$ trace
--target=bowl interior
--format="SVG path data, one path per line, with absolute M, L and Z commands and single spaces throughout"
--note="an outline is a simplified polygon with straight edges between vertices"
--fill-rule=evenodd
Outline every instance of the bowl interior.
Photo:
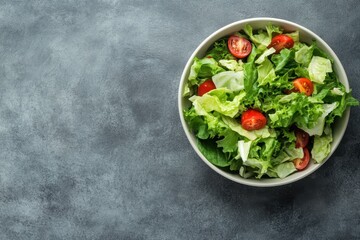
M 270 18 L 252 18 L 232 23 L 218 30 L 205 39 L 197 48 L 193 53 L 187 63 L 183 72 L 180 83 L 178 97 L 179 112 L 183 128 L 187 137 L 195 151 L 206 164 L 215 171 L 225 177 L 233 181 L 246 185 L 264 187 L 277 186 L 287 184 L 298 180 L 312 173 L 327 161 L 334 152 L 339 144 L 345 132 L 348 123 L 350 111 L 349 109 L 345 110 L 343 117 L 335 122 L 333 129 L 333 141 L 331 147 L 331 151 L 328 157 L 320 164 L 315 164 L 311 162 L 307 169 L 300 172 L 296 172 L 289 176 L 283 179 L 245 179 L 236 174 L 229 173 L 211 164 L 198 149 L 196 145 L 196 141 L 195 137 L 184 120 L 183 110 L 188 108 L 190 106 L 190 102 L 183 97 L 184 86 L 187 81 L 190 70 L 194 57 L 203 57 L 208 49 L 214 42 L 222 37 L 229 35 L 244 28 L 248 23 L 255 29 L 264 28 L 269 23 L 280 26 L 287 32 L 299 31 L 301 41 L 310 44 L 315 40 L 318 46 L 334 59 L 333 67 L 338 76 L 339 80 L 343 83 L 346 89 L 349 90 L 348 80 L 344 69 L 335 53 L 321 38 L 311 31 L 304 27 L 292 22 L 280 19 Z

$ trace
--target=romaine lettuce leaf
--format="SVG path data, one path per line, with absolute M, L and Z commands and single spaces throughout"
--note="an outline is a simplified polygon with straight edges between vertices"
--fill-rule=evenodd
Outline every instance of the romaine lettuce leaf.
M 201 116 L 205 116 L 210 112 L 215 111 L 224 115 L 225 116 L 233 117 L 239 112 L 241 105 L 240 107 L 241 100 L 245 97 L 246 93 L 242 92 L 235 96 L 232 100 L 228 98 L 227 93 L 230 91 L 224 88 L 215 89 L 207 93 L 202 96 L 193 96 L 189 99 L 192 103 L 197 114 Z
M 309 64 L 312 58 L 313 54 L 313 49 L 314 49 L 313 45 L 309 46 L 305 44 L 303 44 L 301 48 L 297 51 L 295 53 L 295 61 L 300 64 L 307 67 Z
M 217 145 L 217 147 L 222 148 L 224 153 L 231 153 L 236 151 L 237 149 L 237 147 L 239 136 L 238 134 L 230 129 L 228 129 L 222 133 L 223 137 L 222 139 L 216 141 Z
M 275 80 L 277 76 L 276 77 L 275 71 L 271 62 L 271 61 L 266 58 L 262 63 L 261 65 L 257 67 L 258 76 L 257 80 L 258 84 L 258 86 L 263 86 L 274 81 Z
M 272 168 L 271 171 L 272 172 L 276 173 L 276 175 L 280 178 L 284 178 L 291 174 L 292 173 L 297 171 L 293 163 L 291 162 L 285 162 L 283 163 L 278 165 Z
M 293 160 L 298 158 L 302 158 L 304 157 L 304 153 L 302 148 L 297 148 L 296 149 L 295 144 L 293 144 L 283 150 L 285 151 L 289 158 L 289 160 Z
M 323 135 L 319 136 L 318 135 L 314 137 L 314 142 L 313 147 L 311 151 L 311 155 L 314 160 L 318 163 L 320 163 L 324 161 L 329 154 L 331 150 L 331 143 L 333 139 L 332 136 L 332 132 L 330 127 L 327 127 L 326 130 Z
M 212 77 L 212 80 L 217 88 L 225 88 L 232 91 L 239 91 L 243 89 L 244 89 L 244 72 L 242 71 L 234 72 L 236 71 L 225 71 L 217 74 Z
M 311 136 L 317 135 L 320 136 L 324 133 L 323 132 L 325 124 L 325 119 L 338 105 L 338 103 L 336 102 L 331 103 L 333 104 L 323 104 L 323 109 L 324 109 L 323 113 L 318 119 L 314 126 L 311 128 L 309 128 L 303 125 L 300 124 L 297 126 L 306 132 Z
M 272 167 L 271 163 L 269 160 L 265 160 L 252 158 L 248 158 L 246 162 L 242 163 L 246 166 L 256 169 L 256 170 L 253 171 L 258 175 L 254 176 L 259 179 L 260 178 L 265 174 L 267 173 L 268 169 Z
M 218 63 L 215 59 L 211 58 L 204 58 L 200 59 L 195 57 L 193 63 L 191 67 L 190 72 L 188 79 L 190 84 L 192 84 L 190 86 L 199 84 L 199 79 L 210 78 L 214 75 L 220 72 L 225 71 L 222 67 L 220 67 Z
M 241 158 L 243 162 L 246 162 L 248 158 L 249 153 L 252 142 L 253 141 L 249 141 L 245 142 L 244 140 L 240 140 L 239 142 L 238 140 L 238 153 L 236 157 L 235 155 L 235 159 L 239 159 Z
M 338 87 L 334 87 L 334 88 L 330 90 L 331 93 L 335 95 L 336 95 L 342 96 L 346 93 L 342 91 L 343 90 Z
M 272 47 L 268 49 L 263 52 L 258 58 L 255 62 L 256 64 L 260 64 L 264 62 L 267 57 L 276 52 L 275 48 Z
M 291 144 L 286 146 L 284 146 L 276 157 L 272 158 L 272 162 L 274 165 L 278 165 L 285 162 L 295 160 L 293 159 L 302 158 L 304 154 L 302 148 L 296 148 L 294 143 Z
M 235 71 L 242 71 L 243 69 L 243 64 L 244 64 L 241 59 L 237 60 L 228 60 L 222 59 L 220 60 L 219 61 L 220 65 L 228 69 L 228 70 Z
M 257 86 L 256 82 L 258 75 L 257 69 L 255 63 L 254 64 L 256 53 L 255 47 L 253 47 L 252 52 L 248 58 L 248 62 L 244 64 L 244 83 L 245 91 L 250 98 L 255 94 L 257 90 Z M 251 57 L 251 61 L 250 59 Z
M 251 178 L 255 175 L 255 171 L 254 173 L 255 170 L 252 168 L 250 168 L 245 166 L 241 166 L 239 170 L 239 175 L 244 178 Z
M 291 69 L 297 67 L 297 63 L 295 61 L 295 53 L 293 49 L 289 49 L 285 48 L 281 50 L 279 54 L 275 54 L 271 56 L 271 60 L 275 65 L 275 72 L 280 75 L 284 74 L 290 70 Z
M 332 72 L 332 69 L 331 62 L 329 59 L 322 57 L 317 56 L 313 56 L 309 64 L 308 69 L 309 74 L 311 81 L 315 82 L 316 83 L 323 84 L 327 73 Z

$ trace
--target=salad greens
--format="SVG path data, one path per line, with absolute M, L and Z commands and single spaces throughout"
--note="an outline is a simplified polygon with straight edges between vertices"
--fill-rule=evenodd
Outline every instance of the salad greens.
M 293 161 L 304 157 L 303 149 L 295 146 L 296 137 L 294 131 L 294 127 L 299 128 L 309 134 L 310 138 L 309 148 L 312 160 L 319 164 L 329 155 L 332 139 L 332 124 L 337 117 L 341 117 L 347 107 L 359 105 L 359 101 L 352 97 L 351 91 L 346 91 L 344 85 L 340 83 L 332 67 L 333 60 L 322 51 L 314 42 L 310 45 L 299 41 L 299 32 L 286 33 L 279 27 L 268 24 L 265 29 L 255 30 L 249 25 L 235 35 L 243 37 L 250 41 L 252 48 L 251 52 L 246 58 L 238 59 L 231 54 L 228 48 L 227 37 L 220 39 L 213 44 L 204 58 L 194 58 L 187 84 L 184 91 L 184 95 L 191 103 L 191 107 L 184 111 L 185 118 L 190 128 L 197 137 L 198 148 L 211 163 L 226 170 L 237 173 L 244 178 L 259 177 L 283 178 L 297 171 Z M 239 120 L 243 112 L 250 108 L 260 110 L 267 118 L 267 125 L 261 129 L 249 131 L 243 128 Z M 294 40 L 294 47 L 282 49 L 279 53 L 275 53 L 275 49 L 268 47 L 273 37 L 279 34 L 286 34 Z M 291 91 L 293 87 L 293 80 L 299 78 L 309 78 L 314 86 L 314 92 L 309 97 L 303 93 Z M 197 86 L 210 78 L 217 88 L 201 96 L 196 95 Z

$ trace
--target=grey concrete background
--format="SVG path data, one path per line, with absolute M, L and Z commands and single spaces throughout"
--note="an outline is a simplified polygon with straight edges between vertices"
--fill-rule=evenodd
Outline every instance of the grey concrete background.
M 296 22 L 318 33 L 337 53 L 347 72 L 354 96 L 360 99 L 360 24 L 360 5 L 357 0 L 347 1 L 324 0 L 310 1 L 299 0 L 295 1 L 113 1 L 109 0 L 89 1 L 0 1 L 0 239 L 289 239 L 360 239 L 360 169 L 359 108 L 354 108 L 344 139 L 333 157 L 315 173 L 299 182 L 282 187 L 263 189 L 244 186 L 232 182 L 216 174 L 199 159 L 189 144 L 181 127 L 177 107 L 177 90 L 182 71 L 192 52 L 204 38 L 222 26 L 244 18 L 265 16 L 282 18 Z

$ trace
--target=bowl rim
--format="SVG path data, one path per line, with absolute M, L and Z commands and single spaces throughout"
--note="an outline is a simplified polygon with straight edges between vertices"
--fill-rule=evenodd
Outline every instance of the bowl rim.
M 184 109 L 183 104 L 184 100 L 183 93 L 184 85 L 187 81 L 187 76 L 193 62 L 194 57 L 196 57 L 199 52 L 212 38 L 228 29 L 238 25 L 250 24 L 256 22 L 271 22 L 277 25 L 287 25 L 293 27 L 306 33 L 326 48 L 325 50 L 334 60 L 333 66 L 336 63 L 338 69 L 337 73 L 338 77 L 341 75 L 343 79 L 339 79 L 345 87 L 346 90 L 349 91 L 349 84 L 346 72 L 341 62 L 335 53 L 327 43 L 319 36 L 309 29 L 294 22 L 280 18 L 264 17 L 257 17 L 255 18 L 248 18 L 230 23 L 220 28 L 212 33 L 202 41 L 192 53 L 187 62 L 182 73 L 178 90 L 178 109 L 182 127 L 188 140 L 195 151 L 205 164 L 209 166 L 213 170 L 222 176 L 234 182 L 249 186 L 258 187 L 273 187 L 285 185 L 298 181 L 313 173 L 323 165 L 325 164 L 335 151 L 340 143 L 345 133 L 348 123 L 350 115 L 350 110 L 348 107 L 343 114 L 342 118 L 343 124 L 337 139 L 338 141 L 333 141 L 331 151 L 325 160 L 319 164 L 315 164 L 315 166 L 304 171 L 298 172 L 291 175 L 282 179 L 278 178 L 270 179 L 248 179 L 242 178 L 235 174 L 226 172 L 209 162 L 196 146 L 196 141 L 195 137 L 190 130 L 185 120 L 183 110 Z

